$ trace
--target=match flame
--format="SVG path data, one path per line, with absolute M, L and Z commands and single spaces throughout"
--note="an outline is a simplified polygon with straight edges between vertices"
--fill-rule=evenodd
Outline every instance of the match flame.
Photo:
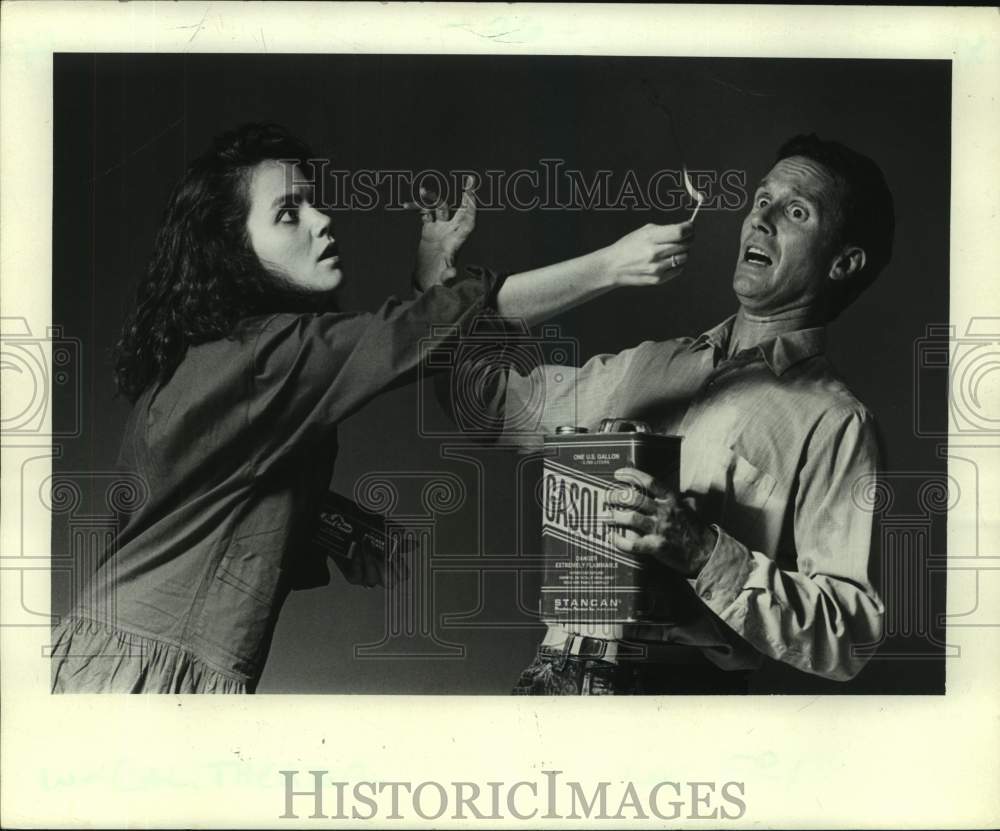
M 685 165 L 683 169 L 684 186 L 689 196 L 696 201 L 696 207 L 689 221 L 693 222 L 702 204 L 705 200 L 706 196 L 703 192 L 696 189 L 694 187 Z

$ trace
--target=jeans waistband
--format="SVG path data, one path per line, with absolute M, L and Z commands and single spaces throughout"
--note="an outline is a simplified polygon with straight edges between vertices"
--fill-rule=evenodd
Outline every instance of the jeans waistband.
M 557 659 L 560 669 L 568 659 L 601 661 L 612 665 L 637 661 L 662 664 L 705 665 L 711 664 L 699 648 L 687 645 L 664 643 L 642 643 L 602 639 L 580 635 L 567 635 L 563 633 L 549 631 L 537 651 L 543 656 Z
M 557 638 L 548 635 L 539 648 L 539 654 L 559 659 L 560 669 L 569 658 L 601 661 L 610 664 L 617 664 L 619 642 L 579 635 L 561 636 Z

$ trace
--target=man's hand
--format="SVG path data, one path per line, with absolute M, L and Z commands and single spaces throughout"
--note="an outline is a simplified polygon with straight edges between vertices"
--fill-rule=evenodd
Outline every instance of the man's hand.
M 417 253 L 414 279 L 422 291 L 456 276 L 455 261 L 458 251 L 475 228 L 476 208 L 472 176 L 466 176 L 463 194 L 460 207 L 451 216 L 448 205 L 438 197 L 420 188 L 421 203 L 407 202 L 403 207 L 420 210 L 423 226 Z
M 634 535 L 614 537 L 614 545 L 623 553 L 651 555 L 664 564 L 686 577 L 696 577 L 709 559 L 717 540 L 717 533 L 699 518 L 689 503 L 665 488 L 650 475 L 634 468 L 623 468 L 615 472 L 615 478 L 631 487 L 613 491 L 609 494 L 608 503 L 612 509 L 610 523 L 632 531 Z
M 693 224 L 689 221 L 672 225 L 661 225 L 647 224 L 625 236 L 602 251 L 608 276 L 615 286 L 650 286 L 664 284 L 682 273 L 694 235 Z

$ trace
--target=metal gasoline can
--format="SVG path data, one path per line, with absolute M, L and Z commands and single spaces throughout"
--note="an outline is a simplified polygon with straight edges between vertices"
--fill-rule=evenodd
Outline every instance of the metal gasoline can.
M 608 493 L 628 486 L 613 477 L 616 470 L 630 466 L 650 474 L 675 492 L 679 487 L 681 437 L 652 433 L 644 423 L 620 419 L 604 419 L 595 434 L 573 426 L 561 427 L 543 439 L 545 449 L 541 488 L 543 573 L 540 606 L 542 620 L 565 625 L 570 631 L 606 638 L 621 637 L 621 626 L 647 619 L 655 598 L 648 577 L 655 569 L 649 568 L 648 556 L 624 554 L 613 545 L 614 537 L 634 533 L 609 524 Z

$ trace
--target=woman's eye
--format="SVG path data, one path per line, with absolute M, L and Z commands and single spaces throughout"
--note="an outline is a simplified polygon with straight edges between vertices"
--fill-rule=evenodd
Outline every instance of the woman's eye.
M 290 224 L 295 224 L 298 220 L 298 210 L 294 208 L 280 210 L 276 219 L 279 223 Z

